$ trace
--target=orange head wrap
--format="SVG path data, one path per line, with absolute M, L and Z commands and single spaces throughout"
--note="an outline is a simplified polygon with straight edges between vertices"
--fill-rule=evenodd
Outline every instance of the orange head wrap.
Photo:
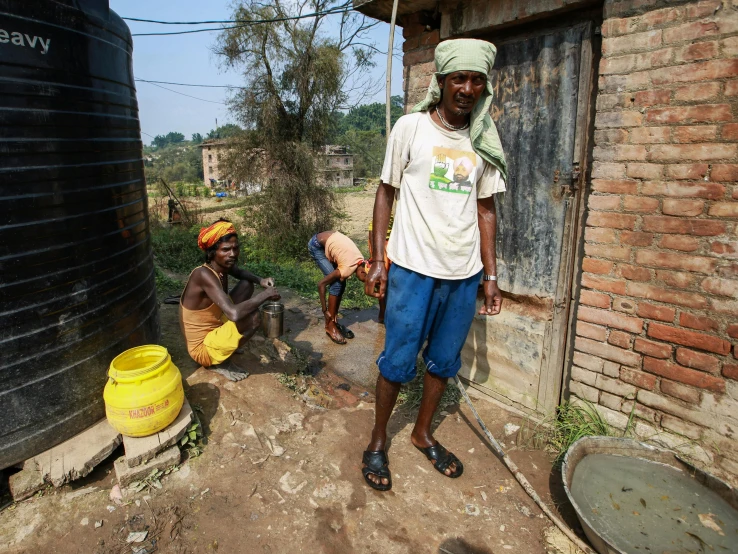
M 236 232 L 235 228 L 231 222 L 225 221 L 217 221 L 208 227 L 202 228 L 198 236 L 198 245 L 201 250 L 206 250 L 212 247 L 221 238 L 229 234 L 235 234 Z

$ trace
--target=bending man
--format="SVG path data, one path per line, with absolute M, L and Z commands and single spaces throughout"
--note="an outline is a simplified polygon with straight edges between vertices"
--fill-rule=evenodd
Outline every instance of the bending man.
M 461 367 L 460 354 L 475 314 L 478 286 L 483 278 L 485 299 L 479 314 L 494 315 L 501 310 L 502 298 L 496 283 L 496 219 L 494 194 L 505 190 L 506 166 L 497 131 L 488 113 L 493 94 L 488 79 L 497 49 L 489 42 L 461 38 L 440 43 L 435 50 L 436 69 L 425 100 L 396 122 L 388 144 L 373 213 L 374 258 L 365 283 L 366 294 L 382 297 L 387 292 L 385 348 L 377 360 L 380 373 L 376 388 L 376 417 L 371 439 L 363 456 L 363 475 L 368 485 L 378 490 L 389 490 L 392 484 L 386 452 L 386 430 L 401 384 L 414 379 L 417 355 L 427 339 L 427 346 L 422 353 L 426 366 L 423 395 L 411 441 L 445 477 L 461 477 L 463 463 L 435 440 L 429 428 L 449 378 L 454 377 Z M 395 194 L 398 198 L 392 232 L 385 252 L 385 235 Z M 384 264 L 387 254 L 394 261 L 388 273 Z
M 180 307 L 180 322 L 187 344 L 188 351 L 193 360 L 233 381 L 238 381 L 248 376 L 248 372 L 235 364 L 230 358 L 240 345 L 251 337 L 260 325 L 259 305 L 268 300 L 278 300 L 280 296 L 274 286 L 274 278 L 261 278 L 236 265 L 240 251 L 237 232 L 229 221 L 221 219 L 210 226 L 202 229 L 198 238 L 198 245 L 205 253 L 206 263 L 192 271 L 181 296 Z M 228 293 L 228 276 L 239 281 Z M 255 283 L 265 289 L 253 297 Z

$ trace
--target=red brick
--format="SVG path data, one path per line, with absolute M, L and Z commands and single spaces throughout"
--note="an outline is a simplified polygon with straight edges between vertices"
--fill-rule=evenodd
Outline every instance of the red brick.
M 613 143 L 618 144 L 627 142 L 628 138 L 628 131 L 624 129 L 606 129 L 604 130 L 599 130 L 595 131 L 595 144 L 600 145 Z
M 734 140 L 732 141 L 738 140 L 738 123 L 727 124 L 723 125 L 721 135 L 722 140 Z
M 720 90 L 720 83 L 712 82 L 710 83 L 701 83 L 690 85 L 681 86 L 676 89 L 675 94 L 675 100 L 681 102 L 702 102 L 714 99 L 718 97 Z
M 738 94 L 738 80 L 733 80 L 735 81 L 728 81 L 725 86 L 725 96 L 737 96 Z
M 662 252 L 646 250 L 640 250 L 636 252 L 635 262 L 645 266 L 649 266 L 704 273 L 709 274 L 713 273 L 717 264 L 716 260 L 712 258 L 693 256 L 668 252 Z
M 659 144 L 672 142 L 670 140 L 670 127 L 641 127 L 639 128 L 633 128 L 630 133 L 630 139 L 633 144 Z M 637 158 L 632 159 L 645 159 L 645 156 Z
M 713 15 L 717 13 L 722 6 L 722 2 L 719 0 L 702 0 L 704 1 L 694 2 L 686 6 L 686 14 L 687 18 L 692 19 Z
M 726 121 L 732 121 L 732 112 L 730 104 L 721 104 L 713 105 L 705 104 L 697 106 L 676 106 L 665 108 L 652 109 L 648 111 L 647 117 L 647 121 L 654 123 L 676 124 L 693 123 L 704 123 Z
M 731 58 L 738 57 L 738 37 L 734 36 L 721 40 L 722 57 L 727 58 Z
M 708 61 L 651 70 L 650 73 L 651 80 L 654 85 L 660 85 L 680 82 L 713 81 L 720 79 L 734 77 L 738 72 L 738 60 L 713 60 Z
M 630 348 L 631 344 L 632 335 L 629 334 L 622 331 L 618 331 L 612 330 L 608 338 L 608 343 L 621 348 L 628 349 Z
M 617 275 L 629 280 L 642 281 L 646 282 L 652 279 L 651 271 L 645 268 L 624 264 L 618 264 L 616 274 Z
M 703 280 L 701 284 L 702 288 L 707 292 L 712 294 L 734 298 L 738 298 L 738 280 L 723 279 L 714 277 L 710 277 Z
M 634 246 L 648 246 L 652 244 L 653 238 L 653 234 L 649 233 L 624 231 L 620 233 L 620 238 L 622 243 Z
M 725 193 L 725 186 L 715 183 L 685 183 L 680 181 L 670 182 L 655 182 L 644 182 L 642 186 L 642 195 L 696 198 L 718 199 L 723 197 Z
M 738 339 L 738 324 L 732 324 L 728 326 L 727 331 L 728 335 L 732 338 L 734 338 Z
M 625 164 L 621 163 L 609 163 L 597 160 L 593 163 L 593 174 L 592 172 L 593 179 L 619 179 L 625 176 Z
M 440 43 L 440 29 L 436 29 L 431 31 L 423 33 L 419 38 L 419 46 L 434 46 Z
M 710 175 L 711 179 L 718 182 L 729 181 L 738 181 L 738 164 L 714 164 Z
M 711 251 L 716 254 L 722 256 L 730 258 L 734 258 L 738 257 L 738 242 L 733 242 L 725 243 L 715 242 L 711 244 Z
M 687 62 L 710 59 L 718 57 L 718 41 L 712 41 L 710 42 L 702 42 L 696 43 L 683 47 L 674 49 L 674 62 L 677 63 Z
M 597 113 L 595 120 L 595 126 L 597 129 L 608 128 L 636 127 L 642 126 L 643 117 L 641 113 L 637 111 L 620 111 L 616 112 L 603 112 Z
M 700 200 L 665 199 L 663 200 L 662 211 L 665 215 L 680 216 L 697 216 L 701 215 L 704 209 L 704 201 Z
M 623 197 L 623 209 L 626 211 L 631 211 L 649 213 L 654 213 L 658 212 L 659 204 L 659 200 L 655 198 L 628 195 L 628 196 Z
M 643 318 L 657 320 L 667 322 L 673 322 L 677 311 L 673 308 L 669 307 L 658 306 L 646 303 L 638 303 L 636 314 Z
M 698 404 L 701 400 L 701 394 L 699 390 L 685 386 L 680 383 L 666 379 L 662 379 L 660 383 L 660 388 L 662 392 L 668 395 L 693 404 Z
M 642 89 L 650 86 L 649 79 L 650 79 L 648 70 L 622 75 L 612 75 L 600 76 L 599 83 L 599 87 L 600 91 L 605 92 L 633 91 Z
M 725 233 L 725 223 L 718 221 L 699 219 L 688 219 L 675 217 L 661 216 L 643 216 L 642 230 L 660 233 L 687 234 L 702 236 L 717 236 Z
M 588 205 L 591 210 L 619 210 L 621 198 L 618 196 L 614 196 L 608 195 L 606 196 L 590 195 L 588 201 Z
M 662 160 L 693 160 L 697 161 L 708 160 L 716 160 L 734 158 L 738 150 L 735 145 L 722 143 L 695 143 L 691 144 L 653 145 L 648 154 L 648 159 L 657 161 Z
M 686 252 L 692 252 L 697 250 L 700 244 L 699 240 L 691 236 L 677 235 L 663 235 L 659 243 L 659 248 L 678 250 Z
M 729 278 L 738 278 L 738 263 L 730 263 L 725 265 L 718 268 L 717 274 L 722 277 Z
M 664 166 L 658 164 L 628 163 L 626 173 L 628 177 L 636 179 L 660 179 L 662 175 Z
M 660 30 L 632 33 L 622 37 L 605 38 L 602 43 L 602 51 L 604 56 L 610 56 L 617 53 L 644 50 L 651 50 L 659 46 L 662 40 L 661 36 L 663 32 Z
M 727 300 L 711 298 L 709 300 L 709 309 L 713 311 L 727 314 L 733 316 L 733 320 L 738 319 L 738 301 L 734 300 Z M 738 359 L 738 351 L 734 352 L 734 356 Z
M 580 290 L 580 303 L 583 304 L 608 309 L 611 302 L 610 297 L 604 294 L 584 289 Z
M 695 309 L 705 309 L 708 304 L 707 299 L 698 294 L 680 291 L 676 291 L 653 285 L 635 282 L 628 282 L 626 285 L 627 294 L 631 296 L 653 300 L 670 304 L 674 304 Z
M 594 179 L 592 181 L 592 189 L 597 192 L 615 194 L 636 194 L 638 182 L 629 180 Z M 623 165 L 623 175 L 625 175 L 625 168 Z
M 738 218 L 738 202 L 719 202 L 721 203 L 716 203 L 711 206 L 708 211 L 708 215 L 713 217 L 720 218 Z
M 661 270 L 656 270 L 656 280 L 660 281 L 669 286 L 679 288 L 688 288 L 692 287 L 696 279 L 695 275 L 691 273 Z
M 581 321 L 578 321 L 576 325 L 576 335 L 582 336 L 600 341 L 605 341 L 607 333 L 606 328 L 601 326 L 595 325 Z
M 702 372 L 692 370 L 667 361 L 649 357 L 643 357 L 643 366 L 644 370 L 650 373 L 699 388 L 721 393 L 725 391 L 725 380 Z
M 717 126 L 711 125 L 704 125 L 702 126 L 692 126 L 676 127 L 674 130 L 674 141 L 680 143 L 697 143 L 717 140 Z
M 630 259 L 630 248 L 611 245 L 589 244 L 585 244 L 584 249 L 586 255 L 594 257 L 622 260 L 626 261 Z
M 425 49 L 420 49 L 408 52 L 405 53 L 403 57 L 403 66 L 411 66 L 427 62 L 430 62 L 434 60 L 434 48 L 427 48 Z
M 668 104 L 670 101 L 672 91 L 668 89 L 661 89 L 659 90 L 651 90 L 636 92 L 634 96 L 636 105 L 647 107 L 660 104 Z
M 605 292 L 609 292 L 617 294 L 625 294 L 626 285 L 625 281 L 621 279 L 614 279 L 602 277 L 587 273 L 583 273 L 581 281 L 582 286 L 593 289 Z
M 641 338 L 636 338 L 634 346 L 635 351 L 652 357 L 666 359 L 670 358 L 672 353 L 672 345 L 660 343 Z
M 738 365 L 732 364 L 724 364 L 722 371 L 722 375 L 726 378 L 732 379 L 734 380 L 738 380 Z
M 612 309 L 629 314 L 634 315 L 636 311 L 636 304 L 632 300 L 616 297 L 613 301 Z
M 684 24 L 664 30 L 663 37 L 664 43 L 674 43 L 693 40 L 722 34 L 730 31 L 732 27 L 729 23 L 719 20 L 716 21 L 705 20 Z
M 664 325 L 657 323 L 650 323 L 647 334 L 650 337 L 687 346 L 724 355 L 729 354 L 731 346 L 729 342 L 714 336 Z
M 684 180 L 690 180 L 701 179 L 706 175 L 709 168 L 708 164 L 673 164 L 666 166 L 666 177 L 671 179 Z
M 575 338 L 575 349 L 580 351 L 586 353 L 619 363 L 631 367 L 640 367 L 642 358 L 640 354 L 603 343 L 581 337 Z
M 646 390 L 654 390 L 656 383 L 656 377 L 650 374 L 634 369 L 626 367 L 621 367 L 620 372 L 620 379 L 625 382 Z
M 626 315 L 605 310 L 600 310 L 584 306 L 580 306 L 578 312 L 578 319 L 584 321 L 597 324 L 605 325 L 612 328 L 622 329 L 634 333 L 640 333 L 643 329 L 643 319 L 632 317 Z
M 589 228 L 585 228 L 585 241 L 597 243 L 614 243 L 617 238 L 616 233 L 613 229 L 588 227 Z
M 614 264 L 610 261 L 596 259 L 590 258 L 585 258 L 582 263 L 582 267 L 583 271 L 598 274 L 605 275 L 609 274 L 612 270 Z
M 715 374 L 719 374 L 721 365 L 720 360 L 710 355 L 679 347 L 676 351 L 676 361 L 683 366 Z
M 698 316 L 685 312 L 680 312 L 679 323 L 682 326 L 697 330 L 710 331 L 717 331 L 719 326 L 717 322 L 709 318 L 702 316 Z

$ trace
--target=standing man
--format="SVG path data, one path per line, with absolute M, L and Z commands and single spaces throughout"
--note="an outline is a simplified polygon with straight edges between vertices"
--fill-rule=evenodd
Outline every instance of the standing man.
M 422 400 L 410 441 L 432 462 L 436 470 L 452 479 L 462 475 L 463 463 L 433 438 L 430 426 L 448 380 L 461 369 L 460 353 L 475 314 L 478 285 L 483 278 L 485 299 L 479 315 L 499 314 L 503 300 L 496 282 L 496 218 L 494 194 L 505 190 L 506 164 L 498 134 L 489 112 L 493 91 L 488 79 L 497 50 L 489 41 L 463 39 L 441 42 L 435 50 L 436 71 L 424 101 L 398 120 L 390 135 L 373 214 L 374 257 L 365 284 L 365 293 L 381 298 L 388 290 L 385 348 L 377 360 L 380 373 L 376 387 L 376 417 L 371 439 L 363 457 L 363 474 L 368 485 L 378 490 L 389 490 L 392 484 L 386 452 L 386 428 L 402 383 L 414 379 L 417 355 L 427 339 L 427 345 L 422 354 L 427 367 Z M 385 235 L 394 198 L 398 198 L 393 229 L 385 252 Z M 394 261 L 388 273 L 384 262 L 387 255 Z
M 205 263 L 192 271 L 181 296 L 180 307 L 180 324 L 186 340 L 188 352 L 193 360 L 233 381 L 238 381 L 248 377 L 248 372 L 234 363 L 230 358 L 241 344 L 250 338 L 259 327 L 261 318 L 258 308 L 264 301 L 280 299 L 272 278 L 261 278 L 246 270 L 237 266 L 240 249 L 237 232 L 231 222 L 222 219 L 200 230 L 197 244 L 205 254 Z M 228 292 L 228 276 L 236 278 L 239 282 Z M 261 292 L 253 295 L 256 283 L 265 289 Z

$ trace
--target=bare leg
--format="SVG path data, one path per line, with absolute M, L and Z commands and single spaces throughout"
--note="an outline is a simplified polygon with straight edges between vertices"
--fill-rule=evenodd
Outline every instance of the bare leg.
M 380 374 L 377 380 L 376 389 L 375 424 L 370 442 L 366 449 L 369 451 L 385 451 L 386 443 L 387 424 L 394 408 L 401 385 L 399 382 L 393 382 L 386 379 Z M 368 478 L 376 483 L 389 484 L 389 479 L 381 479 L 371 473 Z
M 423 448 L 435 445 L 437 442 L 433 437 L 431 431 L 431 425 L 433 417 L 447 385 L 447 378 L 438 377 L 426 371 L 424 378 L 424 383 L 423 394 L 415 426 L 411 434 L 411 441 L 416 447 Z M 445 475 L 450 475 L 456 471 L 456 466 L 453 462 L 445 471 Z
M 335 323 L 338 311 L 340 305 L 341 297 L 329 294 L 328 299 L 328 310 L 333 316 L 331 319 L 326 317 L 325 330 L 334 341 L 340 344 L 345 344 L 346 340 L 337 327 Z
M 210 369 L 232 381 L 236 382 L 245 379 L 249 374 L 247 370 L 236 363 L 232 356 L 220 364 L 211 366 Z M 251 338 L 260 325 L 261 321 L 261 316 L 258 310 L 248 314 L 243 318 L 235 322 L 238 330 L 242 335 L 241 344 Z M 254 289 L 254 284 L 247 281 L 241 281 L 231 290 L 230 295 L 235 304 L 246 301 L 253 295 Z

